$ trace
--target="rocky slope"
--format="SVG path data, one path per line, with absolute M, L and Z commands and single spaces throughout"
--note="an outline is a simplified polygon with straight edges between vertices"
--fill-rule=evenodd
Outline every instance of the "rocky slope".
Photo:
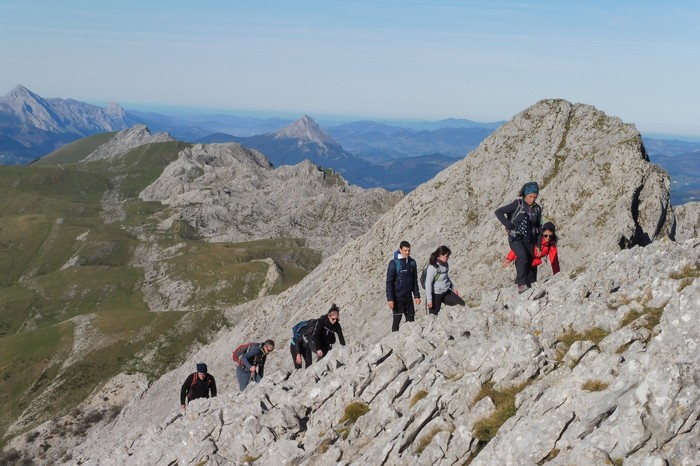
M 195 353 L 184 367 L 169 373 L 143 391 L 131 386 L 132 398 L 114 421 L 97 421 L 84 438 L 47 434 L 65 419 L 42 426 L 32 441 L 17 439 L 13 446 L 56 461 L 92 464 L 270 464 L 605 464 L 625 458 L 625 464 L 698 464 L 700 359 L 697 347 L 700 292 L 700 243 L 696 237 L 680 243 L 670 241 L 679 227 L 669 202 L 668 175 L 649 162 L 636 129 L 587 105 L 547 99 L 524 111 L 489 137 L 477 150 L 404 198 L 365 234 L 349 242 L 296 286 L 279 295 L 228 309 L 229 320 L 238 324 Z M 417 321 L 393 333 L 383 291 L 387 263 L 401 239 L 411 240 L 414 255 L 422 266 L 430 251 L 442 243 L 451 247 L 451 277 L 468 301 L 467 308 L 448 308 L 435 319 L 419 310 Z M 499 268 L 507 249 L 506 238 L 492 211 L 515 198 L 522 183 L 538 179 L 545 218 L 558 224 L 562 272 L 552 278 L 545 264 L 532 291 L 518 295 L 512 283 L 513 271 Z M 336 348 L 327 357 L 307 370 L 291 372 L 287 344 L 294 322 L 322 314 L 334 301 L 339 305 L 348 346 Z M 279 349 L 269 358 L 266 378 L 240 395 L 229 353 L 241 341 L 276 338 Z M 205 360 L 219 383 L 220 397 L 193 402 L 183 417 L 176 404 L 179 387 L 198 360 Z M 342 419 L 347 407 L 369 407 L 368 413 L 358 418 Z M 93 409 L 110 410 L 110 395 Z
M 119 131 L 115 136 L 88 155 L 84 160 L 86 162 L 91 161 L 108 159 L 113 160 L 117 158 L 135 147 L 151 143 L 170 141 L 175 141 L 167 132 L 152 134 L 148 128 L 144 125 L 134 125 L 136 126 Z

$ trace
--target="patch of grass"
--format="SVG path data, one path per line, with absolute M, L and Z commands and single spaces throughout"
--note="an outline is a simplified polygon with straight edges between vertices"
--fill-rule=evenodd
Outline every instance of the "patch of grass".
M 426 390 L 419 390 L 419 391 L 415 393 L 413 397 L 411 398 L 409 407 L 412 407 L 418 402 L 426 397 L 427 397 L 428 393 Z
M 586 391 L 593 392 L 598 391 L 602 391 L 608 388 L 609 384 L 599 380 L 588 380 L 583 383 L 581 388 Z
M 362 416 L 368 413 L 370 410 L 369 406 L 365 403 L 361 401 L 354 401 L 349 404 L 345 407 L 343 415 L 339 422 L 341 423 L 345 422 L 349 425 L 353 424 Z
M 562 334 L 558 336 L 557 341 L 563 344 L 563 347 L 557 351 L 557 363 L 561 363 L 566 353 L 573 343 L 580 341 L 590 341 L 597 345 L 599 343 L 610 333 L 599 327 L 594 327 L 583 332 L 575 332 L 570 325 L 569 328 Z
M 442 432 L 442 429 L 438 427 L 435 427 L 432 429 L 418 441 L 415 452 L 420 455 L 425 449 L 431 443 L 433 439 L 438 433 Z
M 253 463 L 259 459 L 260 458 L 260 454 L 259 456 L 255 456 L 247 455 L 242 459 L 244 463 Z
M 577 277 L 586 270 L 584 266 L 578 266 L 573 270 L 571 271 L 569 276 L 571 279 L 575 279 Z
M 547 456 L 537 463 L 539 465 L 537 466 L 541 466 L 554 459 L 559 455 L 560 451 L 559 449 L 555 448 L 553 448 L 547 455 Z
M 677 280 L 690 279 L 694 279 L 700 277 L 700 269 L 699 269 L 693 265 L 688 264 L 678 271 L 672 272 L 669 274 L 669 278 Z
M 516 395 L 529 385 L 531 381 L 526 381 L 521 384 L 508 387 L 501 390 L 495 390 L 493 382 L 488 382 L 483 385 L 479 393 L 476 397 L 474 403 L 487 396 L 491 398 L 495 406 L 494 413 L 490 416 L 476 422 L 474 426 L 474 437 L 480 441 L 489 442 L 496 434 L 498 430 L 506 421 L 516 413 L 515 402 Z
M 620 323 L 620 328 L 624 327 L 628 325 L 632 322 L 636 320 L 641 314 L 638 312 L 633 310 L 629 310 L 625 315 Z

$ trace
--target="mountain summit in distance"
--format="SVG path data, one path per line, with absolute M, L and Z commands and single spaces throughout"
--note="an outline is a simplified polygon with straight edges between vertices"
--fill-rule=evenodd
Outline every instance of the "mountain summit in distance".
M 275 133 L 275 139 L 297 139 L 299 143 L 313 143 L 323 147 L 333 146 L 338 147 L 341 145 L 336 141 L 327 133 L 308 115 L 304 115 L 302 118 L 294 122 Z

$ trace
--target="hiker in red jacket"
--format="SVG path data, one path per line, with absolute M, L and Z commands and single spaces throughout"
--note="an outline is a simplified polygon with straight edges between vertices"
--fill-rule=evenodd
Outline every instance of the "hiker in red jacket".
M 542 264 L 542 257 L 548 256 L 550 264 L 552 268 L 552 274 L 556 275 L 560 270 L 558 259 L 558 253 L 556 245 L 557 241 L 557 238 L 555 230 L 555 224 L 548 222 L 542 226 L 542 234 L 541 253 L 540 257 L 535 257 L 532 262 L 532 266 L 536 267 Z M 504 268 L 508 267 L 516 257 L 515 253 L 511 250 L 502 264 Z
M 214 377 L 207 372 L 207 365 L 202 362 L 196 363 L 196 372 L 189 375 L 181 387 L 180 402 L 182 410 L 186 410 L 186 399 L 188 404 L 192 400 L 198 398 L 204 398 L 215 397 L 217 393 L 216 383 Z

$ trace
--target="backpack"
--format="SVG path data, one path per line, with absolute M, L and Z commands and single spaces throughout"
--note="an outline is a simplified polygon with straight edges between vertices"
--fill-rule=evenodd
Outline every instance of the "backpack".
M 423 269 L 421 273 L 419 281 L 422 288 L 425 289 L 425 285 L 427 276 L 427 269 L 430 264 L 426 264 Z M 433 283 L 435 283 L 439 277 L 440 273 L 438 270 L 432 282 Z
M 292 330 L 293 336 L 292 340 L 295 344 L 296 343 L 296 339 L 300 336 L 300 332 L 303 328 L 307 326 L 309 322 L 308 320 L 303 320 L 294 325 L 294 326 Z
M 506 219 L 507 217 L 512 223 L 516 217 L 523 211 L 523 201 L 520 197 L 516 200 L 518 201 L 518 205 L 515 211 L 511 214 L 506 214 Z
M 255 342 L 249 342 L 240 345 L 236 347 L 232 354 L 232 357 L 234 361 L 239 367 L 243 367 L 243 363 L 241 361 L 241 357 L 246 353 L 247 353 L 252 346 L 258 344 Z

